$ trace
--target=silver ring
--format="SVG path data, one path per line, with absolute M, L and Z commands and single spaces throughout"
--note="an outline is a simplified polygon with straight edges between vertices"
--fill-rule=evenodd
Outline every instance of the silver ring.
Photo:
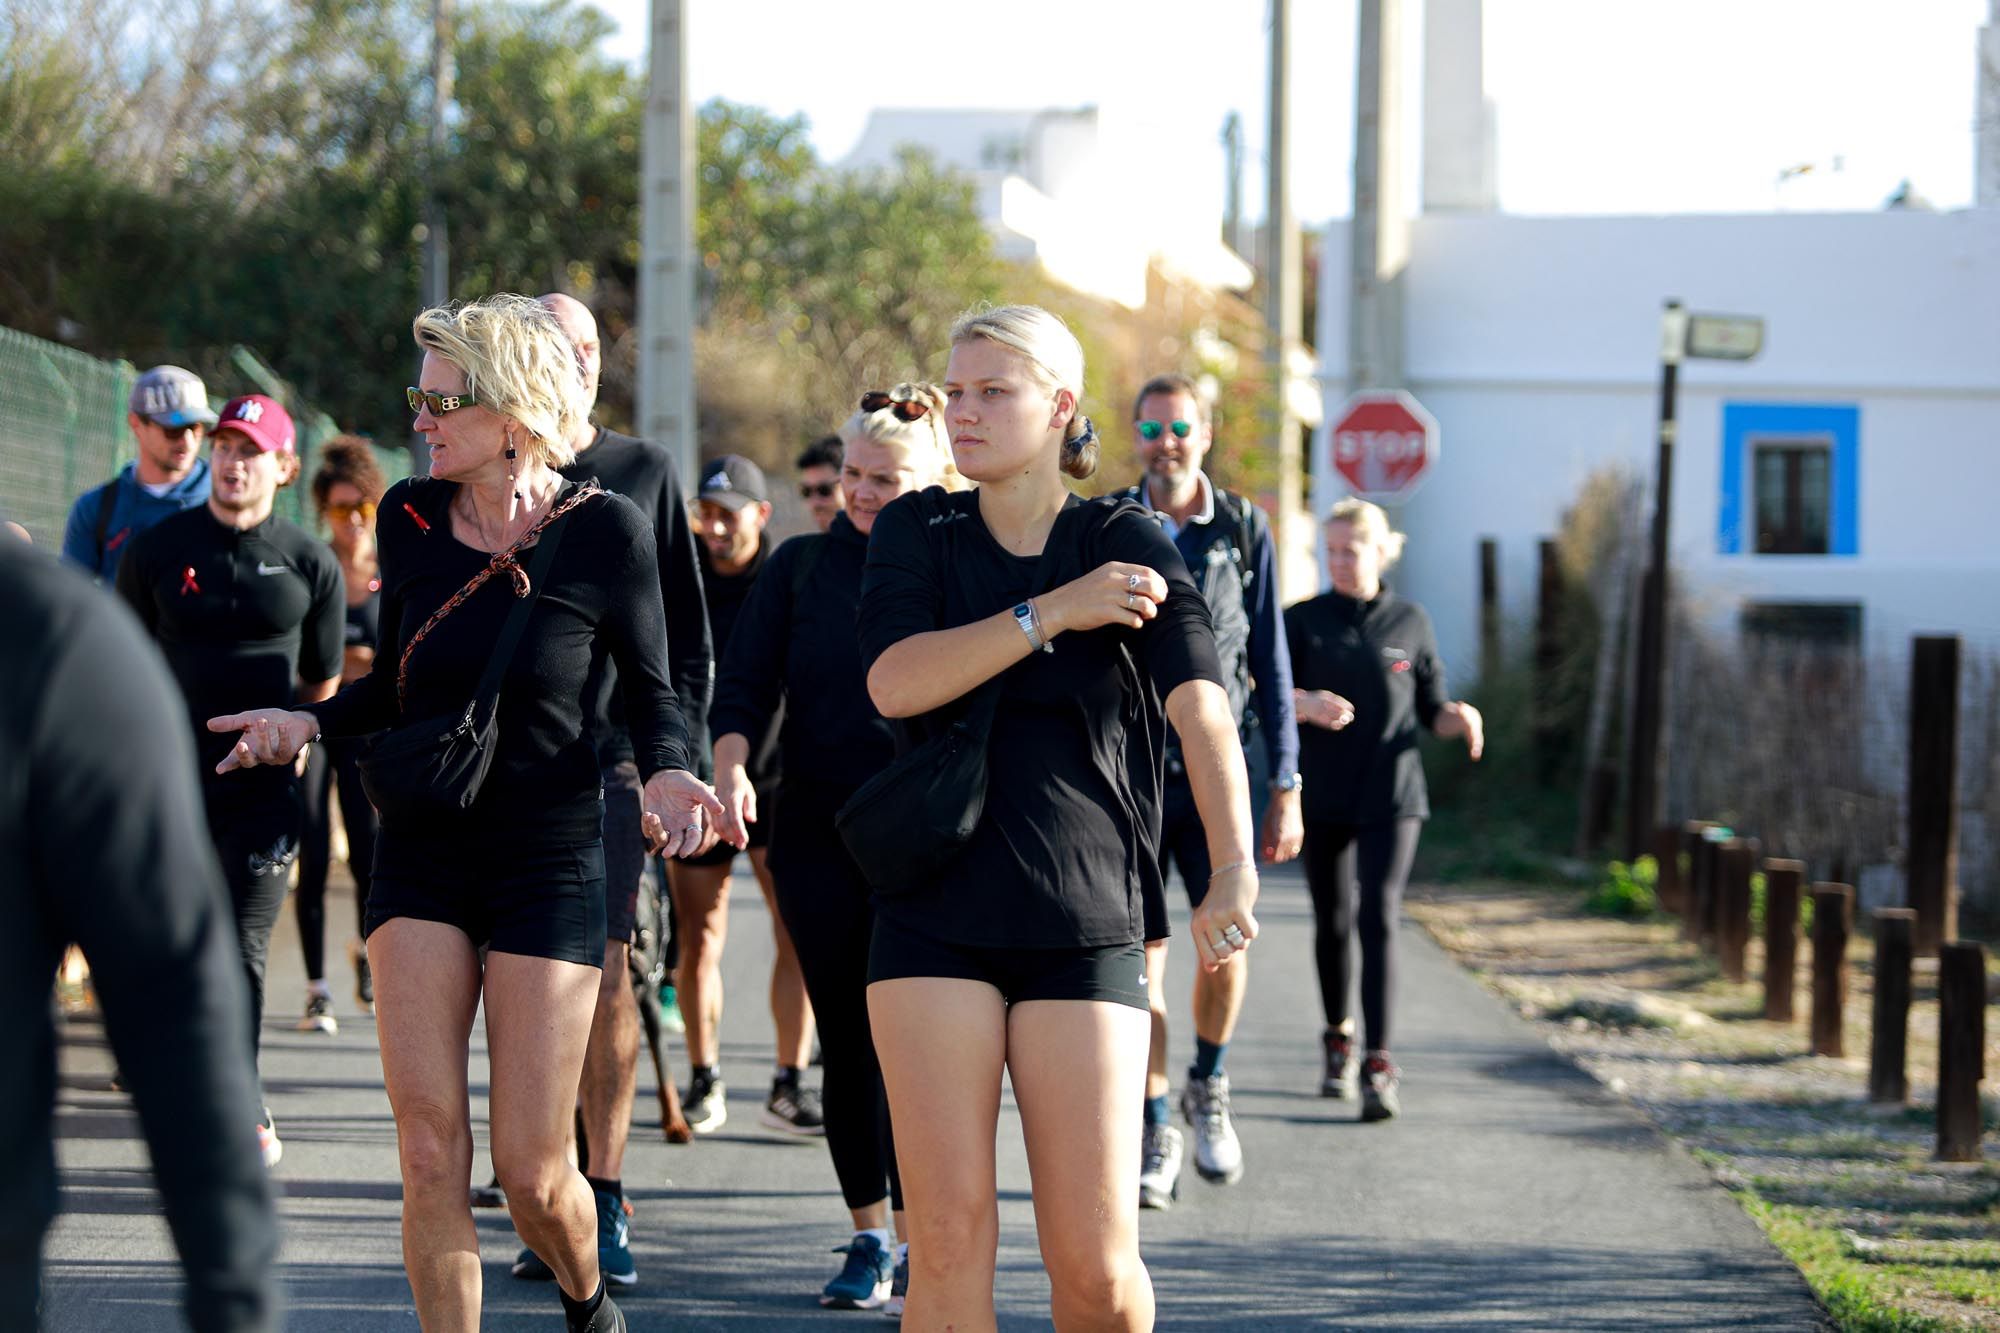
M 1124 600 L 1125 609 L 1134 609 L 1135 605 L 1135 597 L 1129 593 Z
M 1241 947 L 1244 942 L 1244 937 L 1239 927 L 1233 923 L 1224 928 L 1223 936 L 1237 947 Z
M 701 826 L 698 824 L 690 824 L 684 830 L 684 834 L 692 834 L 701 832 Z
M 1136 573 L 1128 575 L 1128 590 L 1135 592 L 1138 590 L 1141 584 L 1141 576 Z
M 1225 934 L 1218 934 L 1211 937 L 1211 948 L 1216 951 L 1233 950 L 1236 946 L 1229 940 Z

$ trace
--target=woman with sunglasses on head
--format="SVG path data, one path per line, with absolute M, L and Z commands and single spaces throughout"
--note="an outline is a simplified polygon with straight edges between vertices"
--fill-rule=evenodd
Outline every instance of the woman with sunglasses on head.
M 1154 1295 L 1137 1247 L 1142 1105 L 1151 1029 L 1143 943 L 1146 922 L 1166 919 L 1157 859 L 1165 720 L 1178 731 L 1215 871 L 1192 924 L 1203 965 L 1226 968 L 1255 938 L 1256 877 L 1246 774 L 1205 605 L 1172 543 L 1143 508 L 1123 499 L 1077 500 L 1062 481 L 1095 470 L 1096 436 L 1080 413 L 1083 350 L 1058 318 L 1036 307 L 1012 306 L 967 316 L 953 329 L 945 416 L 956 466 L 979 490 L 955 495 L 936 488 L 891 504 L 874 524 L 860 616 L 861 649 L 875 706 L 923 736 L 990 708 L 984 806 L 970 839 L 934 876 L 877 896 L 868 1006 L 892 1107 L 910 1227 L 911 1279 L 905 1318 L 926 1329 L 993 1330 L 997 1238 L 995 1134 L 1003 1069 L 1009 1074 L 1026 1136 L 1038 1233 L 1058 1329 L 1150 1329 Z
M 841 1270 L 820 1293 L 823 1306 L 869 1309 L 898 1301 L 908 1270 L 891 1243 L 891 1214 L 902 1232 L 902 1206 L 888 1112 L 867 1012 L 868 959 L 873 920 L 869 885 L 835 830 L 835 814 L 895 753 L 893 733 L 870 701 L 856 633 L 864 564 L 877 516 L 893 499 L 929 486 L 962 487 L 951 466 L 942 420 L 943 392 L 931 384 L 901 384 L 869 393 L 841 429 L 843 511 L 834 515 L 826 532 L 792 539 L 775 550 L 736 623 L 718 678 L 712 717 L 717 790 L 727 812 L 720 826 L 725 839 L 743 847 L 751 824 L 773 819 L 769 858 L 779 912 L 795 945 L 821 1038 L 825 1135 L 854 1229 Z M 750 781 L 751 746 L 783 704 L 779 765 L 785 780 L 778 818 Z
M 586 404 L 571 345 L 548 310 L 528 297 L 505 295 L 421 312 L 412 328 L 424 360 L 410 402 L 429 448 L 430 476 L 401 481 L 384 495 L 377 526 L 381 571 L 381 666 L 310 710 L 261 710 L 210 719 L 211 731 L 242 733 L 218 771 L 288 762 L 320 733 L 347 738 L 390 729 L 363 763 L 382 818 L 366 925 L 385 1081 L 397 1127 L 403 1182 L 403 1252 L 419 1318 L 427 1333 L 476 1330 L 482 1305 L 479 1245 L 467 1194 L 473 1149 L 466 1056 L 473 1020 L 483 1001 L 490 1066 L 490 1151 L 517 1233 L 553 1269 L 572 1333 L 612 1333 L 627 1326 L 603 1287 L 596 1240 L 605 1217 L 564 1149 L 596 1003 L 606 939 L 600 769 L 584 715 L 584 680 L 604 654 L 615 662 L 643 787 L 642 831 L 654 851 L 681 854 L 700 846 L 720 805 L 690 770 L 685 724 L 667 674 L 665 623 L 652 530 L 631 501 L 560 477 Z M 463 808 L 446 812 L 380 759 L 460 717 L 490 688 L 489 663 L 499 671 L 498 710 L 490 730 L 490 765 Z
M 338 1033 L 324 964 L 325 894 L 331 860 L 332 794 L 337 790 L 355 893 L 357 932 L 364 930 L 378 819 L 360 781 L 360 741 L 327 741 L 309 750 L 302 790 L 305 817 L 294 906 L 308 980 L 305 1010 L 297 1030 Z M 321 444 L 310 493 L 344 577 L 345 615 L 342 685 L 369 674 L 380 637 L 380 579 L 374 537 L 376 510 L 386 485 L 370 444 L 357 436 L 338 436 Z M 373 985 L 359 933 L 350 940 L 347 953 L 354 971 L 357 1003 L 365 1010 L 373 1005 Z

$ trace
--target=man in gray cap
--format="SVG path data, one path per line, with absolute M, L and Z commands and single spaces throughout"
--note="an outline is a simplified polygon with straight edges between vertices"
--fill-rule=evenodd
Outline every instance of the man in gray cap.
M 67 518 L 61 552 L 63 557 L 110 583 L 131 540 L 163 518 L 207 502 L 211 471 L 201 452 L 206 430 L 217 423 L 200 377 L 175 365 L 160 365 L 139 376 L 128 402 L 128 425 L 136 442 L 137 457 L 111 480 L 82 494 L 74 503 Z

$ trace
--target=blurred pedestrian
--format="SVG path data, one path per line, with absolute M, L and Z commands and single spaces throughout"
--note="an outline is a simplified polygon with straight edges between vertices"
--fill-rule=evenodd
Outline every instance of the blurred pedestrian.
M 726 942 L 732 865 L 739 847 L 719 839 L 715 847 L 669 864 L 670 885 L 680 936 L 675 990 L 686 1021 L 686 1047 L 692 1075 L 682 1111 L 696 1134 L 713 1133 L 727 1122 L 726 1089 L 720 1070 L 719 1026 L 723 1007 L 721 957 Z M 706 464 L 696 494 L 696 525 L 701 541 L 702 587 L 720 662 L 743 610 L 765 571 L 771 551 L 767 530 L 772 511 L 764 473 L 749 459 L 729 454 Z M 760 1122 L 778 1131 L 811 1136 L 825 1132 L 819 1097 L 801 1081 L 813 1045 L 813 1014 L 790 933 L 779 912 L 768 857 L 771 820 L 751 825 L 744 848 L 769 913 L 776 948 L 768 993 L 777 1039 L 774 1074 Z M 766 797 L 765 811 L 775 809 L 780 771 L 777 715 L 752 736 L 747 761 L 750 779 Z
M 68 513 L 61 551 L 63 557 L 110 583 L 131 541 L 162 518 L 205 503 L 210 487 L 209 463 L 201 455 L 206 432 L 217 424 L 200 377 L 175 365 L 160 365 L 140 375 L 129 397 L 127 423 L 136 447 L 136 457 L 111 480 L 79 496 Z
M 270 1187 L 251 1128 L 258 1111 L 254 1072 L 241 1035 L 250 1018 L 231 907 L 189 775 L 196 761 L 182 702 L 157 653 L 116 601 L 24 544 L 0 541 L 0 753 L 8 756 L 0 786 L 0 905 L 10 926 L 0 941 L 0 1199 L 0 1328 L 35 1329 L 42 1241 L 58 1202 L 52 1117 L 57 1062 L 49 987 L 63 949 L 74 941 L 86 954 L 108 1037 L 140 1116 L 165 1212 L 185 1272 L 184 1314 L 197 1333 L 277 1329 L 279 1322 L 273 1270 L 279 1240 Z
M 160 645 L 180 685 L 202 760 L 198 773 L 209 827 L 231 895 L 251 1000 L 250 1048 L 254 1060 L 260 1044 L 269 938 L 286 892 L 303 827 L 298 775 L 288 765 L 229 781 L 215 771 L 231 743 L 205 729 L 205 719 L 267 701 L 310 703 L 328 698 L 341 678 L 345 598 L 339 562 L 325 544 L 273 512 L 276 492 L 296 478 L 299 466 L 292 419 L 276 400 L 253 393 L 227 402 L 211 440 L 212 487 L 204 505 L 161 519 L 134 540 L 117 574 L 117 589 Z M 264 1161 L 275 1166 L 283 1146 L 267 1105 L 257 1123 Z
M 1276 865 L 1297 857 L 1302 835 L 1291 673 L 1278 590 L 1276 552 L 1267 518 L 1249 499 L 1215 486 L 1202 468 L 1213 440 L 1208 408 L 1193 381 L 1177 373 L 1150 378 L 1135 396 L 1133 422 L 1145 478 L 1124 496 L 1152 510 L 1182 557 L 1209 609 L 1232 715 L 1247 750 L 1254 721 L 1269 743 L 1272 777 L 1258 846 L 1263 859 Z M 1203 1180 L 1232 1185 L 1243 1175 L 1243 1155 L 1230 1112 L 1230 1085 L 1223 1063 L 1248 989 L 1248 957 L 1226 970 L 1195 969 L 1191 998 L 1196 1041 L 1180 1104 L 1194 1138 L 1194 1164 Z M 1166 1209 L 1177 1195 L 1183 1156 L 1181 1135 L 1169 1122 L 1165 982 L 1168 926 L 1163 919 L 1148 930 L 1147 962 L 1153 1030 L 1147 1081 L 1140 1186 L 1141 1207 Z M 1192 908 L 1200 908 L 1211 871 L 1206 833 L 1198 815 L 1177 733 L 1168 729 L 1158 858 L 1161 881 L 1176 864 Z
M 1474 761 L 1483 753 L 1483 719 L 1475 706 L 1450 700 L 1432 626 L 1425 609 L 1385 588 L 1382 580 L 1405 544 L 1378 505 L 1350 497 L 1335 504 L 1323 529 L 1331 591 L 1287 608 L 1285 618 L 1301 737 L 1305 831 L 1303 857 L 1315 915 L 1315 954 L 1326 1020 L 1322 1096 L 1352 1099 L 1359 1082 L 1362 1120 L 1378 1121 L 1400 1113 L 1400 1072 L 1390 1056 L 1396 939 L 1402 896 L 1429 804 L 1417 739 L 1418 726 L 1465 742 Z M 1350 1006 L 1353 941 L 1360 949 L 1359 984 L 1366 1056 L 1357 1061 Z
M 307 977 L 305 1008 L 297 1030 L 338 1034 L 325 967 L 325 894 L 331 862 L 333 794 L 337 792 L 356 904 L 356 934 L 350 938 L 347 953 L 354 974 L 357 1004 L 365 1010 L 373 1006 L 373 986 L 360 933 L 365 924 L 378 819 L 360 781 L 360 742 L 331 739 L 311 748 L 303 778 L 304 827 L 294 905 Z M 373 533 L 385 481 L 368 440 L 340 435 L 321 443 L 309 493 L 341 569 L 344 597 L 342 685 L 351 683 L 371 671 L 380 637 L 380 574 Z
M 403 1252 L 421 1323 L 429 1331 L 477 1329 L 481 1303 L 479 1247 L 467 1191 L 473 1147 L 465 1055 L 475 1011 L 484 1006 L 491 1073 L 491 1153 L 518 1234 L 554 1271 L 570 1329 L 606 1333 L 626 1327 L 600 1276 L 600 1203 L 563 1151 L 597 1003 L 606 942 L 600 771 L 583 690 L 592 659 L 607 652 L 615 659 L 628 729 L 642 774 L 642 834 L 661 851 L 698 847 L 719 805 L 689 769 L 685 727 L 669 679 L 653 534 L 629 500 L 561 478 L 586 400 L 572 345 L 547 310 L 530 298 L 507 295 L 419 314 L 412 329 L 424 361 L 409 398 L 430 453 L 430 477 L 400 481 L 385 494 L 379 531 L 384 665 L 310 710 L 263 709 L 210 719 L 210 729 L 237 735 L 223 769 L 286 763 L 318 733 L 350 737 L 390 729 L 362 765 L 382 819 L 367 925 L 385 1081 L 396 1121 L 404 1187 Z M 486 748 L 484 776 L 423 786 L 422 776 L 385 766 L 389 754 L 447 736 L 464 716 Z M 480 705 L 503 682 L 497 714 Z
M 800 454 L 794 463 L 799 477 L 799 494 L 806 503 L 818 530 L 825 533 L 845 504 L 841 482 L 843 449 L 841 436 L 836 433 L 813 441 Z
M 1141 1107 L 1150 1026 L 1143 938 L 1165 912 L 1157 858 L 1165 720 L 1178 730 L 1215 869 L 1192 928 L 1203 964 L 1227 967 L 1255 936 L 1256 876 L 1245 769 L 1206 607 L 1174 545 L 1141 507 L 1114 497 L 1083 503 L 1062 482 L 1095 470 L 1096 435 L 1079 412 L 1083 352 L 1064 324 L 1044 310 L 1015 306 L 969 315 L 954 328 L 945 388 L 954 464 L 977 491 L 926 490 L 891 503 L 874 522 L 858 626 L 870 695 L 880 711 L 927 738 L 956 725 L 959 752 L 985 729 L 984 799 L 971 837 L 950 854 L 952 809 L 910 810 L 895 840 L 949 854 L 937 873 L 878 889 L 870 968 L 870 1016 L 893 1111 L 910 1228 L 908 1319 L 921 1328 L 992 1328 L 997 1237 L 995 1131 L 1003 1069 L 1010 1077 L 1027 1142 L 1037 1226 L 1057 1327 L 1151 1328 L 1154 1297 L 1137 1245 Z M 962 777 L 947 790 L 971 800 Z

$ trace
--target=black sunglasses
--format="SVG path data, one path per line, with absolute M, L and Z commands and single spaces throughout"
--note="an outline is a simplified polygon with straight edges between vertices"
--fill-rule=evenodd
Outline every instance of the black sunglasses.
M 799 493 L 802 499 L 810 500 L 815 498 L 824 499 L 829 498 L 835 494 L 838 489 L 838 483 L 830 482 L 800 483 L 799 488 Z
M 1149 420 L 1137 422 L 1137 430 L 1143 440 L 1150 442 L 1160 439 L 1169 428 L 1177 439 L 1187 439 L 1193 428 L 1192 423 L 1184 420 L 1175 420 L 1169 423 Z
M 859 405 L 862 412 L 871 413 L 889 409 L 900 420 L 907 423 L 916 421 L 929 411 L 929 404 L 911 400 L 900 400 L 883 391 L 870 391 L 861 397 Z
M 447 395 L 434 391 L 428 391 L 413 387 L 406 387 L 407 402 L 411 411 L 418 412 L 428 409 L 434 417 L 468 406 L 477 405 L 471 395 Z

